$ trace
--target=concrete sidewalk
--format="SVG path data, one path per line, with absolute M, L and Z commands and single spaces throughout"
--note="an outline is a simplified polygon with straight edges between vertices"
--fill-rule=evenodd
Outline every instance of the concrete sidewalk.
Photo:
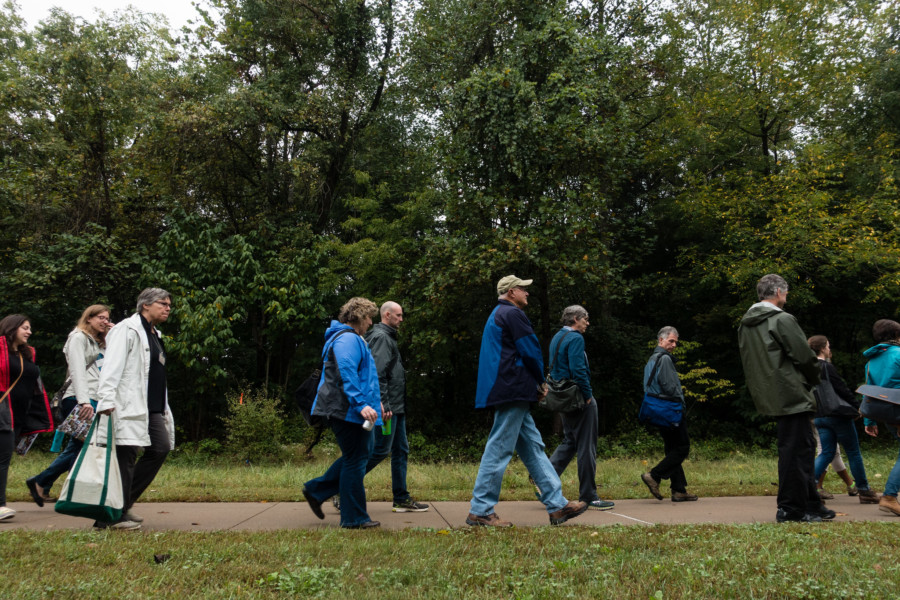
M 173 530 L 196 531 L 238 531 L 339 528 L 339 514 L 329 503 L 324 504 L 325 521 L 317 519 L 305 502 L 253 502 L 249 503 L 148 503 L 136 505 L 134 512 L 144 518 L 143 530 L 152 531 Z M 696 502 L 674 503 L 669 500 L 641 499 L 615 500 L 616 507 L 609 511 L 589 511 L 565 524 L 587 526 L 624 525 L 731 523 L 775 523 L 776 498 L 770 497 L 736 497 L 702 498 Z M 431 508 L 425 513 L 392 513 L 390 502 L 368 502 L 370 518 L 381 522 L 384 529 L 426 528 L 441 529 L 466 527 L 465 520 L 469 510 L 469 502 L 429 502 Z M 46 531 L 61 530 L 89 530 L 92 524 L 89 520 L 61 515 L 54 511 L 50 503 L 41 508 L 32 503 L 16 502 L 8 505 L 18 512 L 13 519 L 0 522 L 0 530 L 21 529 Z M 548 513 L 538 501 L 525 502 L 500 502 L 495 509 L 501 518 L 521 527 L 549 526 Z M 828 501 L 827 506 L 838 513 L 836 521 L 900 521 L 890 514 L 879 510 L 877 505 L 861 505 L 857 498 L 844 495 Z

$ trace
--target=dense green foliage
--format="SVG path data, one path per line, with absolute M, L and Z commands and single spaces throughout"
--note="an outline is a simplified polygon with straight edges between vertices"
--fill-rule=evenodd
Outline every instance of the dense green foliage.
M 400 342 L 409 375 L 411 427 L 427 439 L 450 434 L 480 439 L 490 416 L 472 411 L 480 335 L 499 277 L 511 273 L 535 279 L 528 310 L 545 350 L 565 305 L 582 303 L 593 316 L 587 340 L 604 433 L 634 428 L 642 370 L 656 329 L 672 323 L 690 343 L 681 356 L 688 396 L 700 402 L 690 414 L 705 430 L 748 435 L 747 420 L 756 418 L 743 389 L 734 331 L 761 274 L 777 271 L 791 283 L 790 306 L 807 332 L 829 335 L 839 369 L 855 384 L 873 320 L 895 316 L 900 298 L 900 10 L 892 3 L 826 0 L 680 0 L 676 2 L 515 0 L 482 3 L 453 0 L 210 0 L 197 25 L 173 38 L 159 18 L 130 11 L 91 23 L 58 11 L 29 31 L 9 3 L 0 12 L 0 270 L 5 284 L 0 311 L 30 314 L 45 379 L 50 387 L 62 381 L 62 342 L 84 305 L 110 302 L 116 321 L 130 313 L 139 288 L 152 284 L 172 291 L 176 307 L 165 329 L 171 354 L 170 386 L 180 428 L 189 440 L 221 435 L 228 391 L 253 388 L 285 400 L 316 363 L 328 318 L 352 295 L 400 302 L 407 311 Z

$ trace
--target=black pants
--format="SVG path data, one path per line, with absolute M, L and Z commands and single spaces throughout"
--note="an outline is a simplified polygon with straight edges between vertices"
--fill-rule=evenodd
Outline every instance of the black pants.
M 144 452 L 138 457 L 141 446 L 116 446 L 116 453 L 122 480 L 123 494 L 125 501 L 123 513 L 129 510 L 151 483 L 160 469 L 170 449 L 170 442 L 163 413 L 150 413 L 149 418 L 149 426 L 150 446 L 144 448 Z
M 550 457 L 550 461 L 557 475 L 561 475 L 573 458 L 577 455 L 577 470 L 579 482 L 579 500 L 586 502 L 598 500 L 595 480 L 596 476 L 596 457 L 598 433 L 598 408 L 596 399 L 575 414 L 563 414 L 562 418 L 564 429 L 564 435 L 561 443 Z
M 686 492 L 687 481 L 682 466 L 683 461 L 689 456 L 690 443 L 686 426 L 686 420 L 682 419 L 678 426 L 667 428 L 658 428 L 664 443 L 665 458 L 649 471 L 654 480 L 670 479 L 671 492 Z
M 811 510 L 818 510 L 822 504 L 817 492 L 814 476 L 814 466 L 816 447 L 811 421 L 812 413 L 805 412 L 777 418 L 778 471 L 779 479 L 777 506 L 792 516 L 801 515 Z
M 14 452 L 16 434 L 12 431 L 0 432 L 0 506 L 6 506 L 6 492 L 9 466 Z

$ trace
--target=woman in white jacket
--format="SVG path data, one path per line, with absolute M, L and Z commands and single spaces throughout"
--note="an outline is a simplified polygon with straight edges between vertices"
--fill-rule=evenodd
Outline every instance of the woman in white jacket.
M 67 380 L 69 384 L 64 393 L 61 403 L 61 413 L 65 418 L 77 407 L 81 420 L 89 420 L 93 417 L 106 334 L 111 326 L 109 306 L 96 304 L 86 308 L 68 338 L 63 350 L 68 366 Z M 26 484 L 37 506 L 43 506 L 45 501 L 49 500 L 49 491 L 59 476 L 71 469 L 83 445 L 82 441 L 72 437 L 63 452 L 41 473 L 26 480 Z
M 137 313 L 112 328 L 107 336 L 107 346 L 99 382 L 97 413 L 114 415 L 117 460 L 119 464 L 125 501 L 122 518 L 115 522 L 94 522 L 96 528 L 137 529 L 143 519 L 131 512 L 132 506 L 152 482 L 162 465 L 169 451 L 174 448 L 174 424 L 167 400 L 166 371 L 166 353 L 163 339 L 156 326 L 167 320 L 172 306 L 171 295 L 161 288 L 147 288 L 140 293 L 137 300 Z

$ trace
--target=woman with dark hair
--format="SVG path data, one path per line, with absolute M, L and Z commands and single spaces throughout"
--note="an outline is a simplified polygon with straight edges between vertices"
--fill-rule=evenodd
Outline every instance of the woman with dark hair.
M 900 388 L 900 323 L 887 319 L 881 319 L 873 325 L 873 337 L 876 345 L 864 351 L 864 355 L 868 360 L 866 367 L 866 383 L 886 388 Z M 900 490 L 900 456 L 898 456 L 885 485 L 884 491 L 879 503 L 879 509 L 900 516 L 900 504 L 896 498 Z M 878 435 L 878 427 L 876 422 L 866 418 L 864 421 L 866 434 L 874 437 Z M 893 429 L 892 434 L 899 440 L 900 425 L 890 424 Z
M 325 519 L 320 505 L 328 499 L 340 493 L 341 527 L 353 529 L 379 527 L 379 522 L 371 520 L 366 510 L 366 500 L 363 482 L 366 467 L 374 446 L 373 426 L 380 424 L 383 409 L 380 398 L 380 388 L 375 362 L 363 337 L 372 324 L 372 318 L 377 312 L 376 305 L 368 299 L 356 297 L 350 300 L 341 308 L 337 321 L 333 320 L 325 333 L 325 345 L 322 352 L 323 366 L 312 414 L 326 418 L 336 438 L 342 454 L 322 476 L 306 482 L 302 492 L 311 509 L 318 518 Z
M 62 415 L 67 416 L 77 407 L 79 417 L 83 420 L 88 421 L 93 418 L 96 395 L 105 344 L 106 333 L 111 327 L 109 306 L 96 304 L 86 308 L 68 338 L 63 350 L 68 365 L 67 380 L 69 384 L 64 393 L 61 408 Z M 64 450 L 43 472 L 26 480 L 26 484 L 35 503 L 40 507 L 49 499 L 49 491 L 59 476 L 71 469 L 83 445 L 82 441 L 72 437 Z M 56 435 L 63 435 L 61 431 Z
M 16 512 L 6 506 L 6 491 L 9 465 L 18 437 L 53 430 L 53 424 L 49 402 L 40 379 L 40 371 L 35 362 L 35 351 L 27 343 L 32 333 L 30 321 L 25 315 L 13 314 L 0 320 L 0 404 L 0 520 L 11 519 Z

